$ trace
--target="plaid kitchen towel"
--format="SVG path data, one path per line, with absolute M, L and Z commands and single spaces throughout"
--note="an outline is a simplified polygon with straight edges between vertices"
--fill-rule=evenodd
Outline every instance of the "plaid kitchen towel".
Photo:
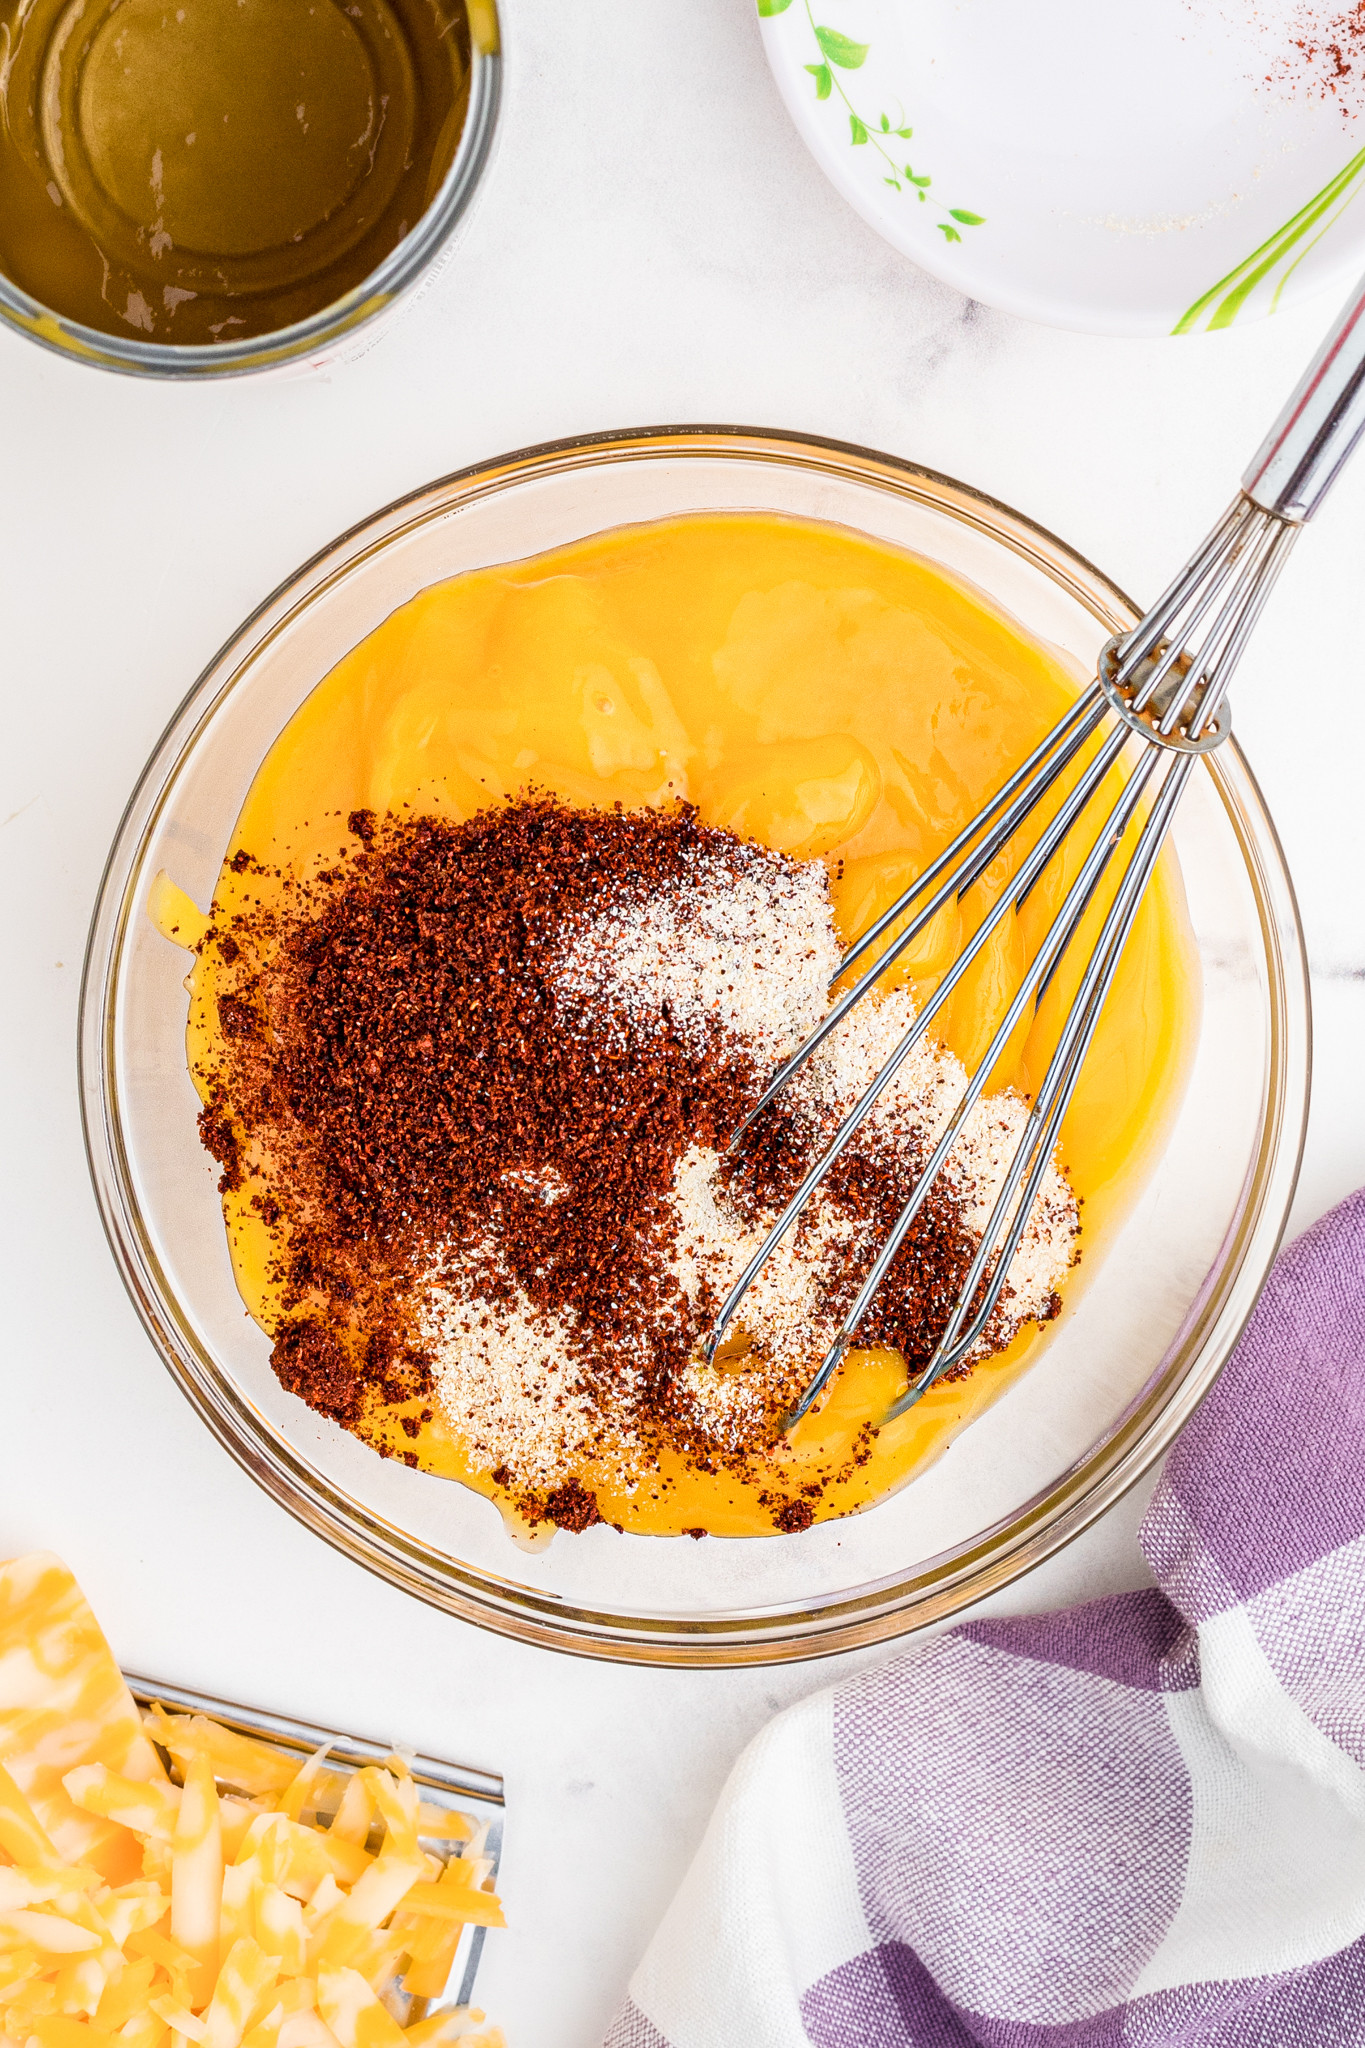
M 635 1977 L 607 2048 L 1362 2048 L 1365 2043 L 1365 1192 L 1322 1221 L 1281 1257 L 1236 1353 L 1173 1451 L 1141 1532 L 1157 1587 L 1034 1618 L 972 1621 L 779 1717 L 740 1760 L 684 1884 Z

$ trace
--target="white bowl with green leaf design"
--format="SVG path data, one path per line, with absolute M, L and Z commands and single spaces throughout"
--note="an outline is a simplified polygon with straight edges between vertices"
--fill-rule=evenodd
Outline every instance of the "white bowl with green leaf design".
M 1253 5 L 1230 0 L 757 0 L 766 56 L 805 143 L 842 195 L 900 252 L 975 299 L 1038 321 L 1095 332 L 1132 335 L 1190 332 L 1246 321 L 1330 286 L 1344 292 L 1365 261 L 1365 73 L 1329 87 L 1330 56 L 1310 60 L 1293 43 L 1310 0 Z

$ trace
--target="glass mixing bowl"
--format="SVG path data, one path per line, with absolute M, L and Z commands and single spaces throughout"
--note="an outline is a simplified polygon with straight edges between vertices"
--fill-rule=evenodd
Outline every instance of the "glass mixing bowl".
M 868 1512 L 790 1535 L 727 1542 L 621 1536 L 601 1526 L 530 1556 L 512 1547 L 495 1507 L 465 1488 L 381 1459 L 281 1390 L 268 1365 L 269 1340 L 245 1317 L 230 1266 L 213 1163 L 199 1144 L 184 1047 L 186 957 L 158 935 L 146 915 L 147 890 L 161 869 L 207 905 L 235 818 L 264 754 L 314 684 L 396 607 L 439 578 L 543 551 L 612 526 L 693 511 L 761 509 L 841 524 L 918 552 L 974 585 L 1087 676 L 1106 637 L 1134 623 L 1135 607 L 1093 567 L 1022 516 L 945 477 L 854 447 L 769 433 L 677 428 L 598 437 L 536 449 L 464 472 L 412 495 L 341 538 L 269 598 L 211 663 L 174 718 L 134 792 L 111 854 L 93 921 L 82 998 L 81 1081 L 89 1155 L 100 1209 L 125 1282 L 170 1371 L 212 1432 L 281 1505 L 346 1554 L 436 1606 L 527 1641 L 575 1653 L 666 1664 L 740 1664 L 810 1657 L 898 1635 L 954 1612 L 1042 1561 L 1102 1513 L 1169 1444 L 1228 1356 L 1275 1253 L 1292 1198 L 1307 1107 L 1310 1043 L 1306 968 L 1294 897 L 1271 821 L 1235 742 L 1204 758 L 1174 827 L 1202 974 L 1202 1020 L 1190 1084 L 1167 1144 L 1134 1211 L 1030 1371 L 920 1479 Z

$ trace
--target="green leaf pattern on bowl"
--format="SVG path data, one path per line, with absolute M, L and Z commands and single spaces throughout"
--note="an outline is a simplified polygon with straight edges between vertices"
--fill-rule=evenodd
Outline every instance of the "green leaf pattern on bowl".
M 1172 331 L 1178 334 L 1229 327 L 1251 301 L 1258 311 L 1274 312 L 1291 274 L 1357 196 L 1365 180 L 1365 152 L 1361 151 L 1287 222 L 1184 312 Z
M 822 101 L 837 96 L 848 119 L 850 147 L 871 146 L 883 160 L 883 182 L 902 194 L 912 193 L 944 216 L 933 224 L 949 244 L 962 242 L 961 227 L 975 228 L 985 224 L 985 217 L 965 208 L 950 207 L 931 191 L 932 175 L 916 169 L 894 145 L 912 139 L 913 131 L 902 113 L 894 119 L 883 110 L 874 120 L 855 106 L 841 74 L 861 69 L 871 47 L 815 20 L 809 0 L 801 0 L 818 53 L 818 60 L 803 67 L 813 79 L 816 99 Z M 786 12 L 793 0 L 756 0 L 759 17 L 770 18 Z

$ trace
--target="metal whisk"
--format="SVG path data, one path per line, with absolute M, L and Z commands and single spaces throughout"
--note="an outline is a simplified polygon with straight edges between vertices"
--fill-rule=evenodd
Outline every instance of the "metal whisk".
M 748 1290 L 995 931 L 1020 907 L 1095 801 L 1126 750 L 1139 752 L 1102 822 L 1087 819 L 1093 843 L 820 1366 L 786 1421 L 790 1428 L 806 1414 L 837 1368 L 1020 1019 L 1042 1000 L 1114 855 L 1139 817 L 1135 839 L 985 1230 L 930 1359 L 888 1411 L 887 1422 L 902 1414 L 973 1349 L 998 1304 L 1145 890 L 1180 798 L 1200 756 L 1222 743 L 1231 727 L 1225 699 L 1231 677 L 1288 552 L 1365 431 L 1365 284 L 1363 280 L 1257 453 L 1229 510 L 1136 628 L 1107 642 L 1095 680 L 984 809 L 842 957 L 835 982 L 903 917 L 914 914 L 778 1071 L 730 1142 L 732 1151 L 815 1050 L 946 905 L 970 890 L 1092 741 L 1095 749 L 1002 892 L 809 1173 L 728 1295 L 703 1350 L 712 1360 Z

